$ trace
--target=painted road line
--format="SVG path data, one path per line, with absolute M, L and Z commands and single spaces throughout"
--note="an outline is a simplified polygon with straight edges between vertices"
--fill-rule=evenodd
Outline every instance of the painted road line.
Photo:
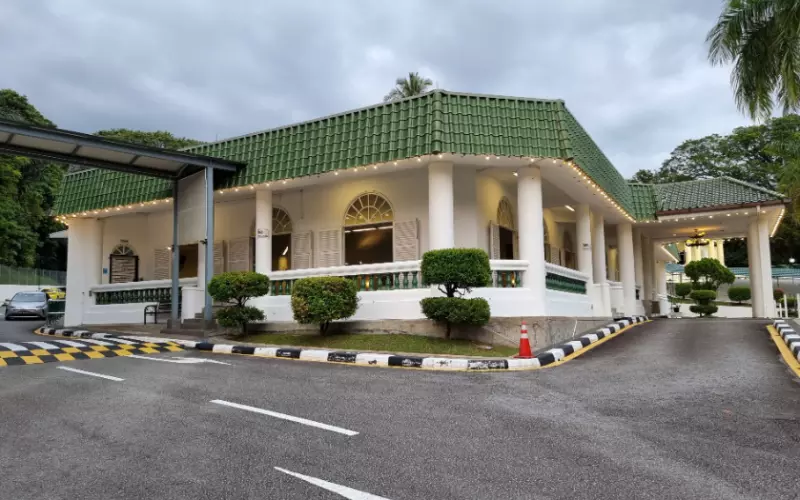
M 300 479 L 311 484 L 337 494 L 349 500 L 389 500 L 389 499 L 343 486 L 316 478 L 291 471 L 279 467 L 275 467 L 276 470 Z
M 291 421 L 297 423 L 338 433 L 350 436 L 358 435 L 359 433 L 354 431 L 302 418 L 253 407 L 230 402 L 222 400 L 212 400 L 211 403 L 217 404 L 265 415 L 280 419 Z
M 203 358 L 159 358 L 132 354 L 125 357 L 129 358 L 140 359 L 161 362 L 166 362 L 178 364 L 190 364 L 209 363 L 226 365 L 230 365 L 230 363 L 220 362 L 222 361 L 211 360 Z
M 61 348 L 59 346 L 44 342 L 28 342 L 28 344 L 34 345 L 41 349 L 48 350 L 60 350 Z
M 10 350 L 11 351 L 16 352 L 27 351 L 30 349 L 26 347 L 21 345 L 10 343 L 0 343 L 0 347 L 3 347 Z
M 81 374 L 110 380 L 120 382 L 125 380 L 122 378 L 82 370 L 63 366 L 59 366 L 56 368 L 63 370 Z

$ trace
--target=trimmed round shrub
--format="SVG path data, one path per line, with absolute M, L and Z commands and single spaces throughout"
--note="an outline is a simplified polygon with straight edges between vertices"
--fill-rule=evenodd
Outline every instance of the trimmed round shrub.
M 349 318 L 355 314 L 358 306 L 358 300 L 357 287 L 354 281 L 341 277 L 311 277 L 297 280 L 292 287 L 291 305 L 294 319 L 301 324 L 319 324 L 320 334 L 326 333 L 332 321 Z
M 213 277 L 208 286 L 208 293 L 217 301 L 231 303 L 244 307 L 246 302 L 251 298 L 263 296 L 269 294 L 269 277 L 252 271 L 234 271 L 222 273 Z
M 782 289 L 778 288 L 777 288 L 773 290 L 773 296 L 775 301 L 779 301 L 783 299 L 785 293 Z
M 491 271 L 487 253 L 481 249 L 471 249 L 460 248 L 456 249 L 444 249 L 428 251 L 422 256 L 421 271 L 423 282 L 430 285 L 438 285 L 440 290 L 448 297 L 454 297 L 457 292 L 462 291 L 469 292 L 471 288 L 488 286 L 491 281 Z
M 692 283 L 679 283 L 675 285 L 675 295 L 681 298 L 684 298 L 689 295 L 692 290 Z
M 708 305 L 711 301 L 715 299 L 717 295 L 715 291 L 711 290 L 693 290 L 690 294 L 690 298 L 695 301 L 700 305 Z
M 215 312 L 217 321 L 222 327 L 237 327 L 241 329 L 241 333 L 246 333 L 248 324 L 257 321 L 263 321 L 265 316 L 263 311 L 255 307 L 247 306 L 240 307 L 238 306 L 228 306 Z
M 735 282 L 735 277 L 733 273 L 716 259 L 704 258 L 699 260 L 691 262 L 684 267 L 685 275 L 690 278 L 693 284 L 693 290 L 701 289 L 716 290 L 721 284 L 731 284 Z
M 490 307 L 488 301 L 482 298 L 478 298 L 466 299 L 454 297 L 432 297 L 421 300 L 422 311 L 425 316 L 437 322 L 444 323 L 447 327 L 447 335 L 449 339 L 451 325 L 454 324 L 480 326 L 487 324 L 490 318 Z
M 712 315 L 718 311 L 718 306 L 711 304 L 697 304 L 690 306 L 690 311 L 694 313 L 698 314 L 704 317 Z
M 737 286 L 735 287 L 730 287 L 728 290 L 728 296 L 730 300 L 739 303 L 746 301 L 751 299 L 751 291 L 750 287 L 744 286 Z

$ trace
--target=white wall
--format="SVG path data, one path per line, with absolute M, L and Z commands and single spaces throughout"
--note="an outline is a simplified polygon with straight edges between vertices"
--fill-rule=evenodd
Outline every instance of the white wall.
M 16 293 L 21 292 L 27 292 L 38 291 L 43 288 L 48 288 L 47 284 L 40 287 L 33 285 L 0 285 L 0 304 L 1 306 L 4 300 L 12 298 Z
M 454 170 L 454 232 L 455 246 L 461 248 L 480 248 L 480 244 L 479 209 L 476 203 L 478 176 L 476 171 L 471 167 L 455 165 Z M 488 222 L 482 229 L 483 234 L 487 232 Z

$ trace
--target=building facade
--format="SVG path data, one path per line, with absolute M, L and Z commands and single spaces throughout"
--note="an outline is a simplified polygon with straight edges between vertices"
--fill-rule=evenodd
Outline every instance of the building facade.
M 237 173 L 216 177 L 214 188 L 214 242 L 204 242 L 206 203 L 204 178 L 201 173 L 179 181 L 176 208 L 171 184 L 158 179 L 92 168 L 67 175 L 57 205 L 58 217 L 69 225 L 67 325 L 141 322 L 144 305 L 169 300 L 174 217 L 179 221 L 179 272 L 182 317 L 192 318 L 203 309 L 206 281 L 205 245 L 214 244 L 214 272 L 252 269 L 270 276 L 272 291 L 251 303 L 264 310 L 268 322 L 292 322 L 289 300 L 293 281 L 306 276 L 345 275 L 357 281 L 361 298 L 356 320 L 421 320 L 420 299 L 439 292 L 423 283 L 419 273 L 420 259 L 426 250 L 459 247 L 484 249 L 491 256 L 492 286 L 472 291 L 490 302 L 494 317 L 604 318 L 666 310 L 665 263 L 677 261 L 664 245 L 684 241 L 699 230 L 713 238 L 745 236 L 750 244 L 754 277 L 762 267 L 769 270 L 769 238 L 780 222 L 786 200 L 781 195 L 731 179 L 711 179 L 664 185 L 630 184 L 619 174 L 562 102 L 452 93 L 438 90 L 429 94 L 191 148 L 186 151 L 247 163 Z M 758 316 L 775 315 L 762 280 Z

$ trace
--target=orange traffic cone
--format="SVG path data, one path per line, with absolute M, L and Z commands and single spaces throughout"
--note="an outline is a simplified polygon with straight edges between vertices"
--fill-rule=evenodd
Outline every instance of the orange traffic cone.
M 519 354 L 514 357 L 524 359 L 529 359 L 533 357 L 529 341 L 526 322 L 524 320 L 521 325 L 520 339 L 519 350 Z

